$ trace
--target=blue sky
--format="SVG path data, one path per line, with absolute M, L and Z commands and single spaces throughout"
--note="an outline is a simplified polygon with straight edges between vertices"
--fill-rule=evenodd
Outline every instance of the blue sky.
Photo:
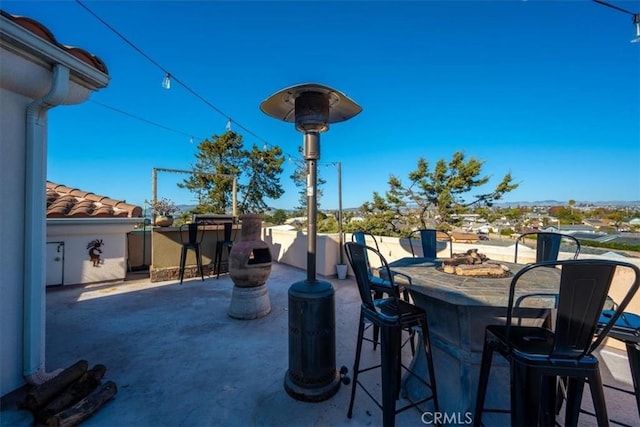
M 586 201 L 640 200 L 640 44 L 631 44 L 632 17 L 591 1 L 416 1 L 376 2 L 242 1 L 86 1 L 82 2 L 165 69 L 225 114 L 218 112 L 175 82 L 169 91 L 161 87 L 163 72 L 74 1 L 1 1 L 4 11 L 34 18 L 50 29 L 60 43 L 81 47 L 100 57 L 109 68 L 110 84 L 81 105 L 57 107 L 49 111 L 48 180 L 141 205 L 151 197 L 152 168 L 190 169 L 199 140 L 224 132 L 228 117 L 247 145 L 277 145 L 295 159 L 303 138 L 293 125 L 264 115 L 258 107 L 265 98 L 285 87 L 304 82 L 322 83 L 344 92 L 364 108 L 361 114 L 346 122 L 334 124 L 321 138 L 320 174 L 327 180 L 320 208 L 337 208 L 337 173 L 333 161 L 342 163 L 343 207 L 355 207 L 372 198 L 373 191 L 385 193 L 391 173 L 405 181 L 421 156 L 432 164 L 458 151 L 485 161 L 483 173 L 492 176 L 489 186 L 494 187 L 508 171 L 521 186 L 506 196 L 505 201 L 567 200 Z M 189 205 L 196 197 L 175 185 L 186 176 L 162 173 L 158 177 L 158 195 Z M 296 165 L 287 161 L 281 178 L 286 194 L 269 204 L 279 209 L 297 206 L 298 191 L 289 178 Z M 611 2 L 626 9 L 640 13 L 640 0 Z M 168 130 L 130 116 L 166 126 Z M 129 113 L 121 114 L 103 105 Z

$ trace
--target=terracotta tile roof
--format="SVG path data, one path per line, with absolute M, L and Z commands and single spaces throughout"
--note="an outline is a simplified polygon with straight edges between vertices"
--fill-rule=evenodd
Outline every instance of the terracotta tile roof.
M 46 187 L 47 207 L 47 218 L 106 218 L 129 217 L 142 217 L 142 207 L 128 204 L 124 201 L 119 201 L 103 196 L 47 181 Z
M 68 53 L 82 61 L 83 61 L 104 73 L 109 74 L 105 63 L 98 57 L 90 53 L 83 49 L 77 47 L 64 45 L 57 41 L 52 32 L 41 23 L 33 19 L 27 17 L 10 14 L 0 9 L 0 15 L 12 21 L 52 44 L 62 49 Z

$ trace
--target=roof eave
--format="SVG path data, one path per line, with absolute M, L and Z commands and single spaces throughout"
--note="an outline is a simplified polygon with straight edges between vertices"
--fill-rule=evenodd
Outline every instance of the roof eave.
M 108 85 L 110 78 L 108 74 L 99 70 L 86 62 L 75 57 L 61 48 L 38 36 L 29 30 L 19 25 L 3 15 L 0 15 L 0 44 L 4 47 L 15 51 L 26 52 L 36 58 L 49 64 L 60 64 L 69 68 L 71 74 L 78 83 L 90 90 L 103 88 Z

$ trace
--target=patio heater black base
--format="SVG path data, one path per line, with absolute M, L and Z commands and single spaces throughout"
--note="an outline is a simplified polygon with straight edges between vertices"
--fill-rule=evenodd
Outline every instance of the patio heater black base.
M 289 290 L 289 368 L 285 377 L 284 386 L 287 393 L 295 399 L 310 402 L 320 402 L 328 399 L 337 393 L 341 382 L 340 374 L 336 371 L 335 352 L 335 313 L 334 290 L 331 283 L 322 281 L 301 281 L 293 284 Z

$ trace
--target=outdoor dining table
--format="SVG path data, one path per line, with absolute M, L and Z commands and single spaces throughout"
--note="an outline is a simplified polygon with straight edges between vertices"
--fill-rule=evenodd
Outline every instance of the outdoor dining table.
M 426 311 L 432 350 L 440 410 L 453 423 L 469 423 L 473 418 L 486 325 L 505 323 L 511 277 L 525 265 L 496 261 L 490 261 L 507 266 L 510 270 L 509 277 L 492 278 L 488 277 L 459 276 L 441 271 L 442 260 L 408 257 L 390 263 L 391 270 L 411 276 L 410 293 L 415 304 Z M 559 269 L 550 268 L 535 270 L 524 275 L 518 283 L 514 316 L 514 322 L 538 326 L 544 323 L 555 306 L 560 275 Z M 500 357 L 494 357 L 485 406 L 509 410 L 510 378 L 507 362 Z M 403 379 L 402 392 L 413 400 L 427 393 L 422 384 L 409 375 Z M 416 356 L 412 362 L 412 369 L 426 374 L 427 365 L 421 352 L 416 352 Z M 504 417 L 507 425 L 509 419 Z

